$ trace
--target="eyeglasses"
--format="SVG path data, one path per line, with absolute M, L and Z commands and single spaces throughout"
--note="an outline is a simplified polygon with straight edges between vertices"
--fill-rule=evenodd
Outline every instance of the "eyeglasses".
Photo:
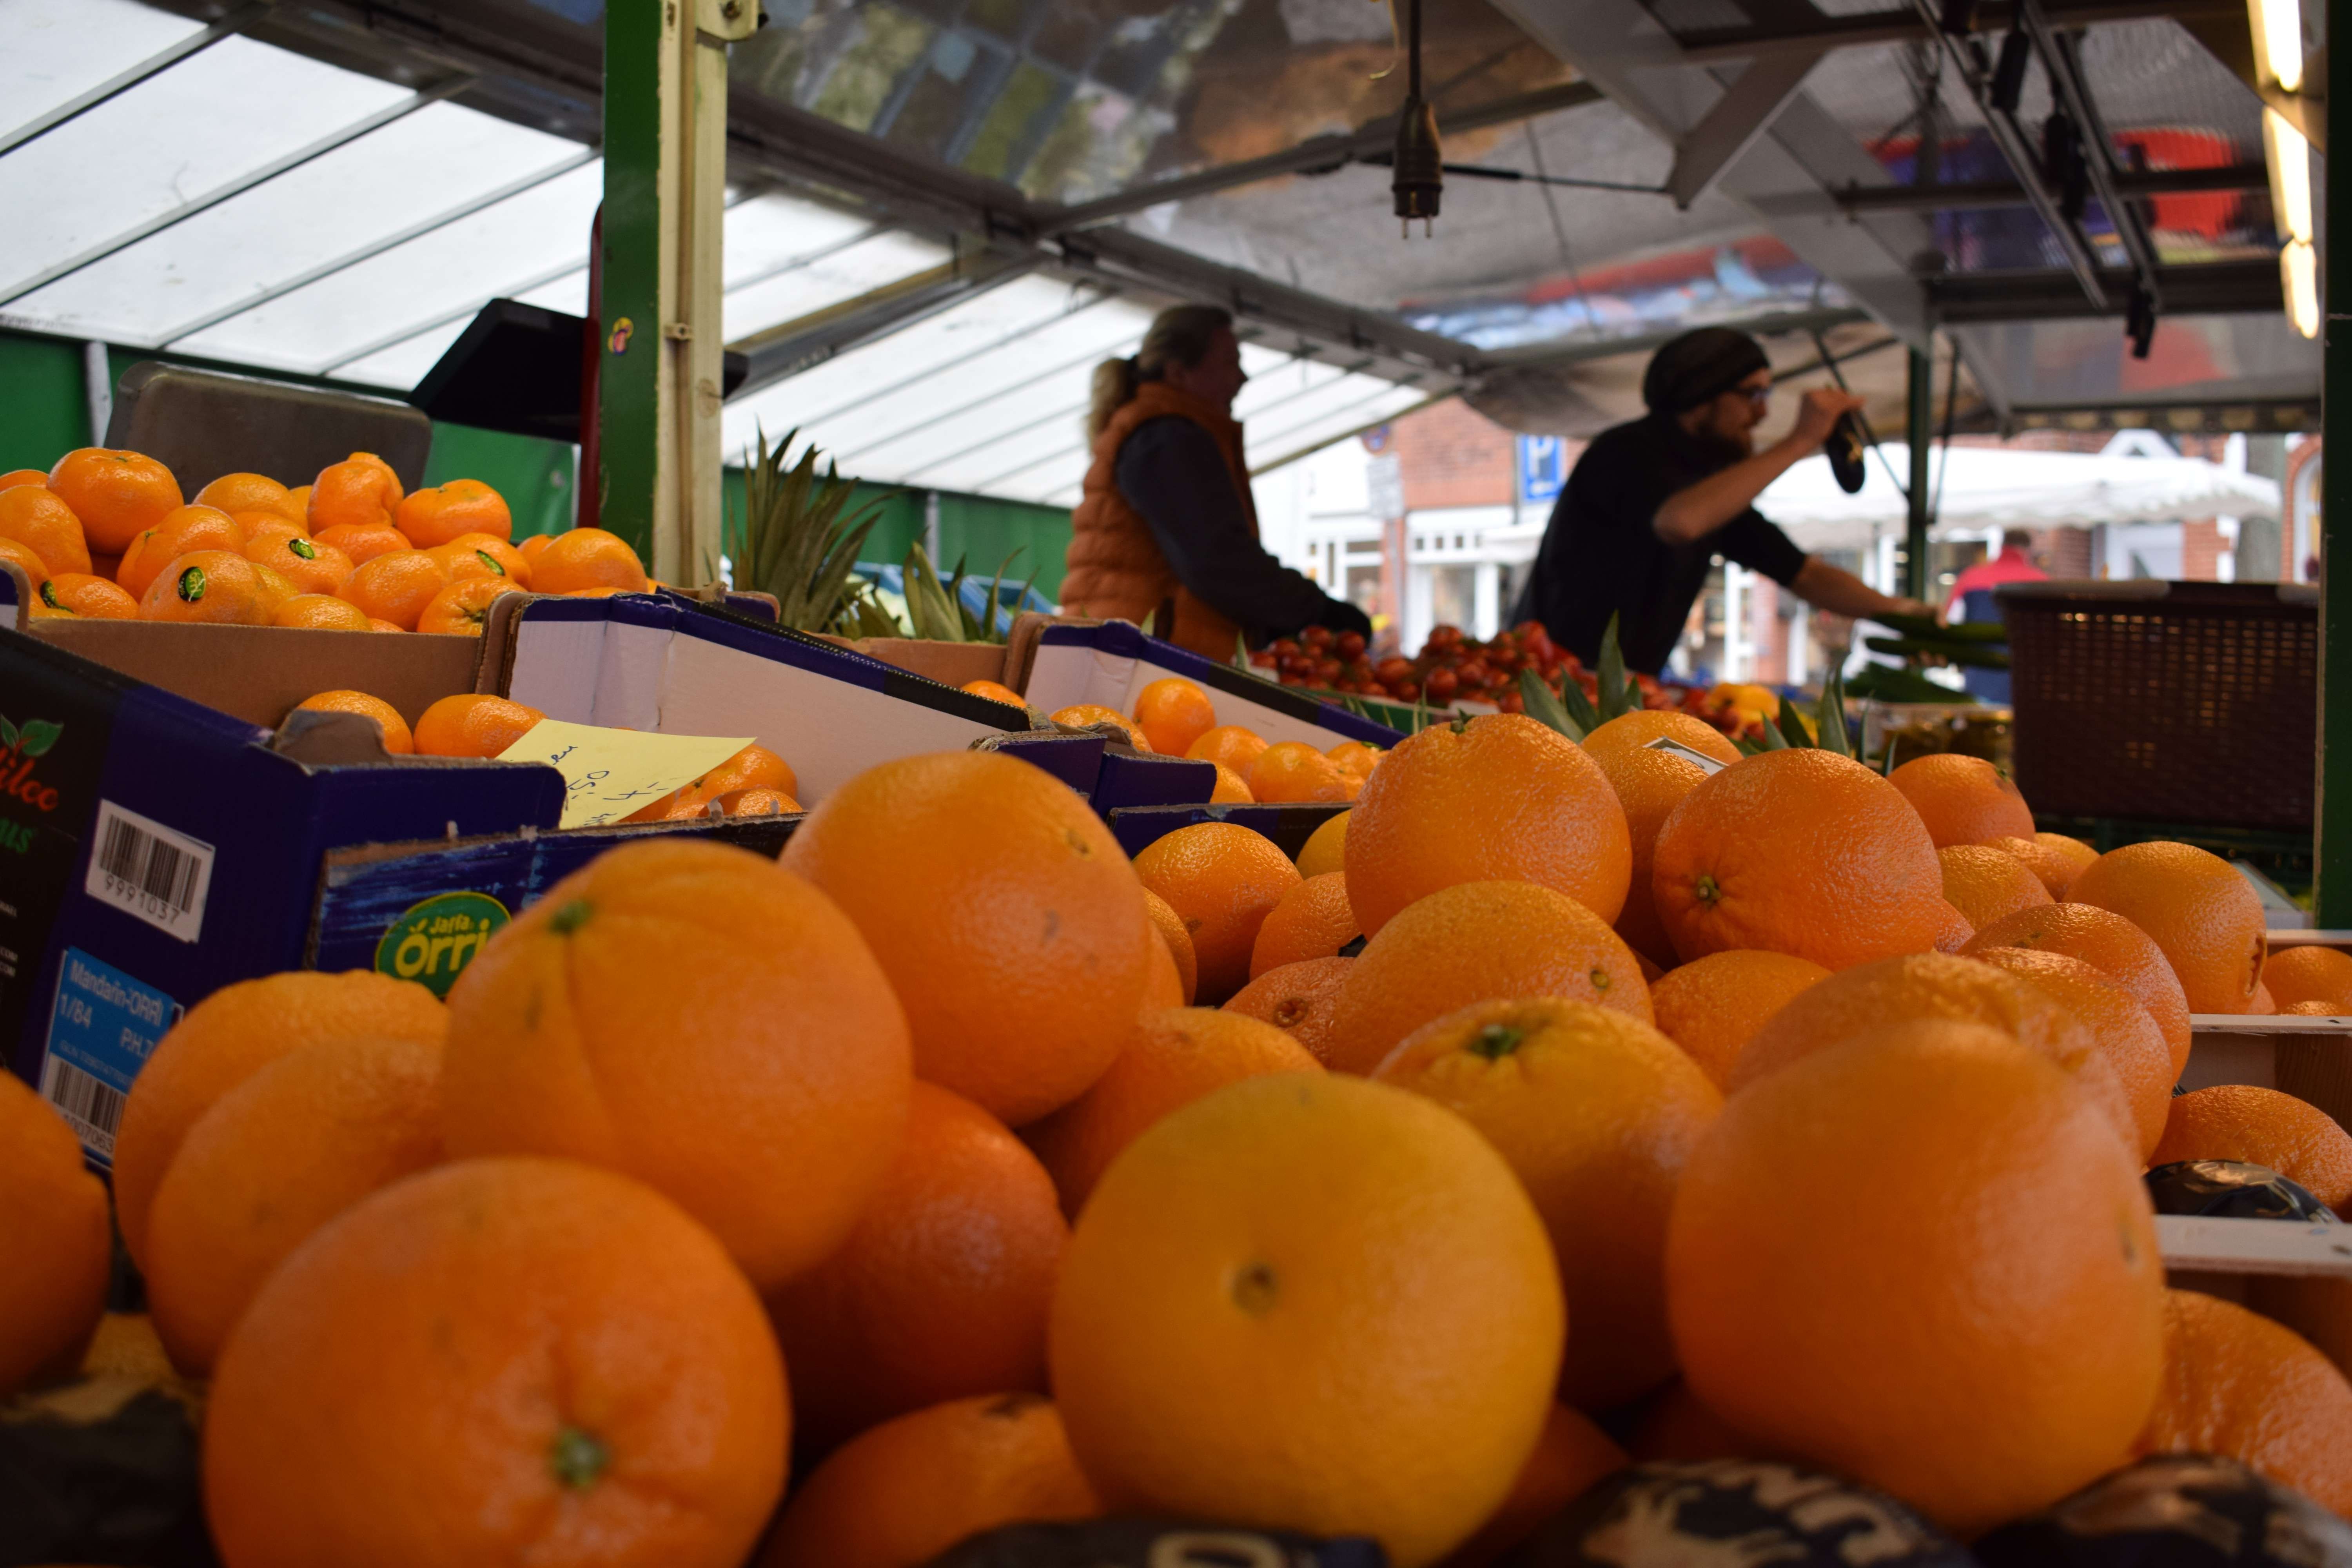
M 1741 387 L 1733 389 L 1743 395 L 1752 405 L 1761 408 L 1768 405 L 1771 389 L 1769 384 L 1759 387 Z

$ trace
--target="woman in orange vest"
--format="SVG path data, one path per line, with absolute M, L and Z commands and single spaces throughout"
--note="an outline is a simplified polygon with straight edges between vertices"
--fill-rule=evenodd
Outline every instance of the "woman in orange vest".
M 1255 646 L 1313 625 L 1370 636 L 1370 621 L 1356 605 L 1329 597 L 1301 574 L 1284 566 L 1261 546 L 1239 425 L 1230 409 L 1245 379 L 1230 313 L 1215 307 L 1185 304 L 1156 316 L 1137 354 L 1097 366 L 1087 426 L 1094 457 L 1075 513 L 1062 595 L 1066 614 L 1134 621 L 1156 636 L 1222 662 L 1234 658 L 1237 636 Z

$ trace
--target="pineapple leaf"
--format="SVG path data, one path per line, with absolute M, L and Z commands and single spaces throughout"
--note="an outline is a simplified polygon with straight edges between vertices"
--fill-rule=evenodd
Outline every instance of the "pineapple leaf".
M 1575 721 L 1559 695 L 1553 692 L 1534 668 L 1521 668 L 1517 681 L 1525 712 L 1574 742 L 1580 742 L 1588 731 Z
M 1631 683 L 1624 665 L 1618 631 L 1619 616 L 1612 613 L 1601 643 L 1597 665 L 1599 717 L 1603 723 L 1640 707 L 1638 700 L 1628 707 L 1626 698 Z
M 1789 747 L 1798 749 L 1814 749 L 1815 742 L 1805 728 L 1802 717 L 1791 698 L 1784 693 L 1781 697 L 1777 727 Z

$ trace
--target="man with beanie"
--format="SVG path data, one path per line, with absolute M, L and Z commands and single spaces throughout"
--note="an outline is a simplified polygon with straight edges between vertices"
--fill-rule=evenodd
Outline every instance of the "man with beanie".
M 1878 594 L 1852 574 L 1805 553 L 1752 507 L 1755 498 L 1788 468 L 1822 447 L 1841 416 L 1862 405 L 1859 398 L 1828 387 L 1805 392 L 1794 429 L 1759 452 L 1753 441 L 1772 384 L 1768 358 L 1756 339 L 1733 329 L 1711 326 L 1685 333 L 1659 348 L 1643 376 L 1646 417 L 1606 430 L 1585 449 L 1560 494 L 1513 620 L 1539 619 L 1558 645 L 1591 665 L 1611 616 L 1619 616 L 1620 645 L 1629 669 L 1655 674 L 1672 652 L 1716 555 L 1759 572 L 1821 610 L 1848 617 L 1933 614 L 1930 605 Z

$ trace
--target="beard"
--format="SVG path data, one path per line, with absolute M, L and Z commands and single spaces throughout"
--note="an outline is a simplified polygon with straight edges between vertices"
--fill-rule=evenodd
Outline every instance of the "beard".
M 1678 420 L 1666 420 L 1668 441 L 1680 458 L 1702 477 L 1717 473 L 1753 455 L 1752 440 L 1744 433 L 1738 437 L 1728 436 L 1705 424 L 1695 431 L 1685 430 Z

